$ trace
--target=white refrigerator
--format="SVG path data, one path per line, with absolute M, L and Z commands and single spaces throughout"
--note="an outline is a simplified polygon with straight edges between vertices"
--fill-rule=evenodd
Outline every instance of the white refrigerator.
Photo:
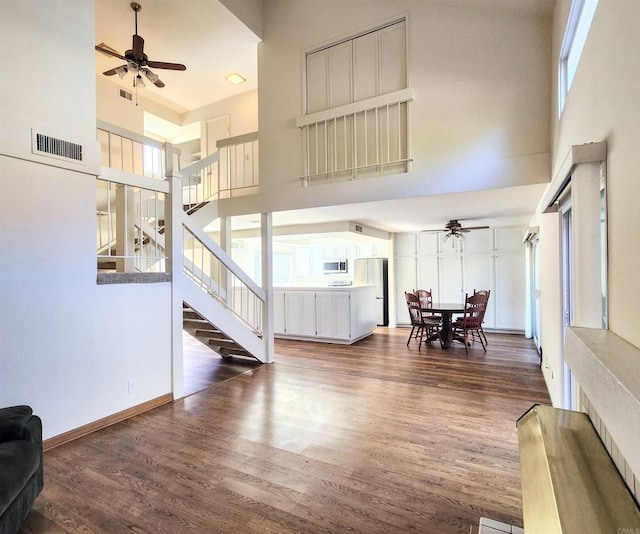
M 388 301 L 388 260 L 385 258 L 367 258 L 363 259 L 356 259 L 354 263 L 355 267 L 354 276 L 356 284 L 369 284 L 375 286 L 375 301 L 377 325 L 382 326 L 388 326 L 389 322 Z

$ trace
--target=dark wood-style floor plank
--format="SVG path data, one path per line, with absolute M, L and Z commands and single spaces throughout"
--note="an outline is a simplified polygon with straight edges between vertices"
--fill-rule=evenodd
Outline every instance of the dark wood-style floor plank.
M 445 352 L 434 344 L 419 351 L 414 343 L 406 347 L 408 330 L 379 328 L 374 335 L 352 346 L 276 340 L 276 364 L 216 370 L 201 359 L 198 370 L 192 370 L 192 384 L 211 384 L 186 398 L 45 452 L 45 487 L 21 532 L 27 534 L 48 532 L 251 533 L 380 532 L 469 533 L 482 516 L 521 526 L 522 518 L 516 420 L 533 402 L 549 403 L 534 346 L 522 336 L 491 334 L 486 355 L 478 344 L 467 354 L 460 344 Z

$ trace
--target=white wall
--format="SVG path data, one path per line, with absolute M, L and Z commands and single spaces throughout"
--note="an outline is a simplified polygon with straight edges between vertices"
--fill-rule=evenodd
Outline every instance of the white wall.
M 636 230 L 640 225 L 639 201 L 640 197 L 640 159 L 638 148 L 640 141 L 640 71 L 636 66 L 640 60 L 640 34 L 637 30 L 637 22 L 640 18 L 640 3 L 635 0 L 600 0 L 562 116 L 557 120 L 555 77 L 553 91 L 553 176 L 557 172 L 572 145 L 602 141 L 607 141 L 608 260 L 609 329 L 636 347 L 640 347 L 640 330 L 637 326 L 636 309 L 640 294 L 640 282 L 637 275 L 640 262 L 640 239 Z M 541 342 L 549 369 L 545 374 L 554 404 L 560 403 L 560 385 L 557 380 L 562 342 L 560 292 L 559 220 L 557 214 L 538 215 L 540 228 L 541 288 Z M 570 0 L 558 0 L 554 22 L 552 63 L 555 67 L 570 5 Z M 550 379 L 550 371 L 555 369 L 554 380 Z
M 94 4 L 81 0 L 3 0 L 0 69 L 5 74 L 0 89 L 1 113 L 11 115 L 12 132 L 7 132 L 4 121 L 0 149 L 0 351 L 0 406 L 29 403 L 43 420 L 46 439 L 171 392 L 170 284 L 96 286 L 95 219 L 95 168 L 89 165 L 72 170 L 54 167 L 56 161 L 48 158 L 18 159 L 15 154 L 29 151 L 29 131 L 33 124 L 43 122 L 82 138 L 95 139 L 96 113 L 94 59 Z M 98 160 L 98 144 L 87 143 L 87 161 Z M 15 61 L 14 50 L 21 50 L 25 57 L 39 57 L 39 62 Z M 135 391 L 128 393 L 128 381 L 136 382 Z M 61 68 L 61 61 L 74 68 Z
M 257 198 L 229 201 L 230 211 L 250 213 L 267 209 L 274 210 L 424 195 L 545 182 L 549 177 L 550 18 L 526 17 L 427 0 L 396 2 L 354 0 L 347 3 L 340 0 L 283 0 L 265 3 L 264 40 L 259 46 L 260 102 L 260 155 L 261 193 Z M 302 83 L 304 52 L 351 35 L 408 14 L 410 88 L 414 90 L 411 118 L 413 168 L 410 174 L 301 188 L 299 178 L 302 172 L 301 134 L 294 120 L 304 112 Z

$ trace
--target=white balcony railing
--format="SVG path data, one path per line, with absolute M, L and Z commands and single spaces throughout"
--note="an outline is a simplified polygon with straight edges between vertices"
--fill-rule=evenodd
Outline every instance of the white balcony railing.
M 407 172 L 411 161 L 409 135 L 409 102 L 413 99 L 410 88 L 297 118 L 297 125 L 303 132 L 303 172 L 301 178 L 302 185 L 349 180 L 362 177 L 402 172 Z

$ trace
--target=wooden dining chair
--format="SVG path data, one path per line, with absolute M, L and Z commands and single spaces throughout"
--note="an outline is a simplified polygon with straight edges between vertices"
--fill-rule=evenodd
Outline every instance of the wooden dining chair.
M 484 319 L 491 291 L 489 290 L 474 290 L 474 295 L 482 295 L 485 299 L 484 305 L 484 309 L 482 313 L 481 322 L 479 333 L 483 336 L 485 345 L 488 345 L 487 337 L 483 329 L 482 324 L 484 323 Z
M 433 303 L 432 290 L 423 290 L 419 289 L 412 292 L 418 297 L 420 305 L 422 310 L 423 316 L 425 320 L 441 322 L 441 317 L 425 310 L 429 309 L 433 307 Z
M 405 292 L 405 297 L 411 322 L 412 328 L 410 335 L 407 341 L 407 347 L 412 339 L 418 340 L 418 350 L 420 351 L 423 342 L 428 343 L 433 339 L 437 338 L 439 334 L 439 330 L 440 320 L 428 320 L 424 317 L 418 296 L 411 292 Z
M 466 293 L 465 298 L 465 311 L 462 317 L 458 318 L 451 326 L 451 337 L 454 339 L 458 338 L 463 340 L 467 354 L 472 343 L 475 339 L 476 334 L 484 350 L 486 353 L 486 346 L 481 333 L 481 324 L 487 300 L 485 295 L 475 294 L 470 296 Z

